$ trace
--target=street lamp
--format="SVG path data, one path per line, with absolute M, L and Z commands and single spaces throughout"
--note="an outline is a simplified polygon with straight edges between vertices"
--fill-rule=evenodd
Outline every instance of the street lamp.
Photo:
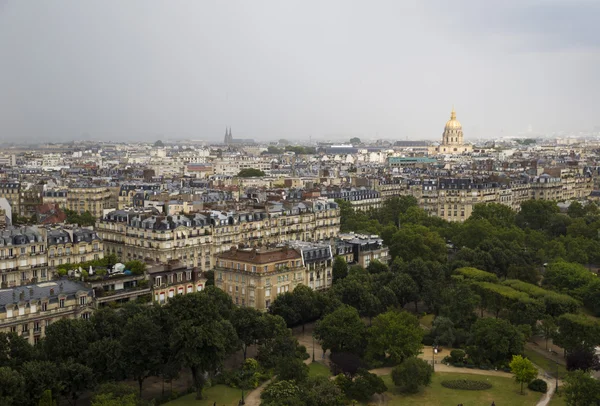
M 315 345 L 314 338 L 314 334 L 313 332 L 312 339 L 312 362 L 315 362 Z
M 556 362 L 556 391 L 558 391 L 558 387 L 559 371 L 559 366 L 558 361 L 554 361 Z

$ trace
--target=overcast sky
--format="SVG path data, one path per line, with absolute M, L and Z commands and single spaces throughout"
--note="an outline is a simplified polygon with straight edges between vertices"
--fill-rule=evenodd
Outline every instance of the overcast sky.
M 535 132 L 590 130 L 600 123 L 600 0 L 392 0 L 388 1 L 184 0 L 56 0 L 52 1 L 0 0 L 0 140 L 66 140 L 75 139 L 128 140 L 183 138 L 221 140 L 228 125 L 236 138 L 311 140 L 340 139 L 351 137 L 401 139 L 439 139 L 454 104 L 466 138 L 509 136 L 526 130 L 530 124 Z

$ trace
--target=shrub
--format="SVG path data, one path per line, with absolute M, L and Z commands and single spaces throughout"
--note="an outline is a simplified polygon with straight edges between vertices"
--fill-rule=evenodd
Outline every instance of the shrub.
M 546 393 L 548 388 L 547 382 L 541 379 L 535 379 L 528 384 L 528 388 L 533 391 L 544 393 Z
M 442 386 L 450 389 L 467 390 L 486 390 L 491 388 L 493 386 L 489 383 L 484 381 L 464 379 L 458 380 L 446 380 L 441 382 Z
M 465 355 L 465 351 L 459 349 L 455 349 L 450 352 L 450 356 L 453 363 L 460 363 L 464 362 Z

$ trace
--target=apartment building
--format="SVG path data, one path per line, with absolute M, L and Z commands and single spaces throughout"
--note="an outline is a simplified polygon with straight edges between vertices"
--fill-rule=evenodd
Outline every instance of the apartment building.
M 153 302 L 160 304 L 164 304 L 177 295 L 180 295 L 202 291 L 206 285 L 206 279 L 198 268 L 189 268 L 185 266 L 178 261 L 172 261 L 168 264 L 163 264 L 152 267 L 148 270 L 148 274 Z
M 212 163 L 212 167 L 215 175 L 235 176 L 243 169 L 251 169 L 251 168 L 260 170 L 268 174 L 271 169 L 271 161 L 268 159 L 243 155 L 236 155 L 234 156 L 225 156 L 221 159 L 215 160 Z
M 79 318 L 88 319 L 93 311 L 93 290 L 78 282 L 62 279 L 62 280 L 24 285 L 17 288 L 0 290 L 0 332 L 8 333 L 13 332 L 28 340 L 29 344 L 35 344 L 45 336 L 46 328 L 55 321 L 65 318 Z
M 0 271 L 1 285 L 3 289 L 51 280 L 51 275 L 49 274 L 48 267 L 46 248 L 45 230 L 34 227 L 10 227 L 0 231 Z
M 314 290 L 320 290 L 329 288 L 332 284 L 332 270 L 333 256 L 331 244 L 321 243 L 315 243 L 300 241 L 291 241 L 287 244 L 300 253 L 302 257 L 302 263 L 306 270 L 303 283 Z
M 360 187 L 356 188 L 352 187 L 353 188 L 338 188 L 328 189 L 321 191 L 321 195 L 331 199 L 338 199 L 350 202 L 354 210 L 367 211 L 373 209 L 377 209 L 381 207 L 382 201 L 381 195 L 379 191 L 365 187 Z
M 12 213 L 19 214 L 21 213 L 21 193 L 20 195 L 21 187 L 21 183 L 14 181 L 4 181 L 0 183 L 0 197 L 5 198 L 8 202 L 10 204 Z
M 26 187 L 22 187 L 20 193 L 20 207 L 19 216 L 30 217 L 30 218 L 36 214 L 37 207 L 43 203 L 43 185 L 27 185 Z
M 215 285 L 230 295 L 235 305 L 252 307 L 265 312 L 278 295 L 292 291 L 297 286 L 304 283 L 306 279 L 306 269 L 302 263 L 302 255 L 297 251 L 286 246 L 282 248 L 260 249 L 253 248 L 241 249 L 233 248 L 217 255 L 217 265 L 215 269 Z
M 481 203 L 498 203 L 506 205 L 518 211 L 524 201 L 531 199 L 561 201 L 586 198 L 593 190 L 593 180 L 591 176 L 575 175 L 571 174 L 561 177 L 554 177 L 548 174 L 544 174 L 536 177 L 505 178 L 498 181 L 483 178 L 479 179 L 470 177 L 458 178 L 439 177 L 435 179 L 419 178 L 403 178 L 397 177 L 376 181 L 374 186 L 381 194 L 384 199 L 400 196 L 414 196 L 417 200 L 420 208 L 424 209 L 430 215 L 437 216 L 449 221 L 462 222 L 469 218 L 475 205 Z
M 51 229 L 47 231 L 47 242 L 48 264 L 51 268 L 65 264 L 76 264 L 104 258 L 104 249 L 103 242 L 95 231 L 88 228 L 75 228 L 63 228 Z
M 80 214 L 88 210 L 93 216 L 98 218 L 102 216 L 104 210 L 106 209 L 117 208 L 111 206 L 113 205 L 112 192 L 108 187 L 102 186 L 80 186 L 78 185 L 69 187 L 67 195 L 67 209 L 74 211 Z
M 111 211 L 96 223 L 96 229 L 104 243 L 106 254 L 114 253 L 124 261 L 138 259 L 148 262 L 166 263 L 175 259 L 188 267 L 197 267 L 205 271 L 215 266 L 216 256 L 233 245 L 258 246 L 284 243 L 291 240 L 314 241 L 327 240 L 339 234 L 340 220 L 340 211 L 337 203 L 321 199 L 310 201 L 268 203 L 261 205 L 252 205 L 245 208 L 204 211 L 203 212 L 166 216 L 150 210 Z
M 42 199 L 44 204 L 48 204 L 57 205 L 61 209 L 67 208 L 67 190 L 63 189 L 51 189 L 49 190 L 45 190 L 42 194 Z
M 383 244 L 383 240 L 376 235 L 365 235 L 352 233 L 341 234 L 339 238 L 346 245 L 350 245 L 354 260 L 346 262 L 359 265 L 365 268 L 368 267 L 371 262 L 375 260 L 385 264 L 388 264 L 391 259 L 388 247 Z

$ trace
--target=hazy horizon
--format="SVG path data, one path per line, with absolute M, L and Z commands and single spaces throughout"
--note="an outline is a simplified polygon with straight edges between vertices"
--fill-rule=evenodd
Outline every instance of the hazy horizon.
M 152 0 L 35 2 L 0 0 L 0 141 L 132 140 L 183 139 L 222 141 L 226 126 L 232 128 L 234 138 L 312 140 L 341 141 L 355 136 L 366 139 L 439 139 L 454 104 L 467 140 L 525 134 L 530 125 L 534 133 L 590 130 L 600 124 L 597 96 L 600 92 L 600 3 L 596 1 L 558 0 L 453 1 L 425 0 L 360 2 L 356 1 L 156 1 Z

